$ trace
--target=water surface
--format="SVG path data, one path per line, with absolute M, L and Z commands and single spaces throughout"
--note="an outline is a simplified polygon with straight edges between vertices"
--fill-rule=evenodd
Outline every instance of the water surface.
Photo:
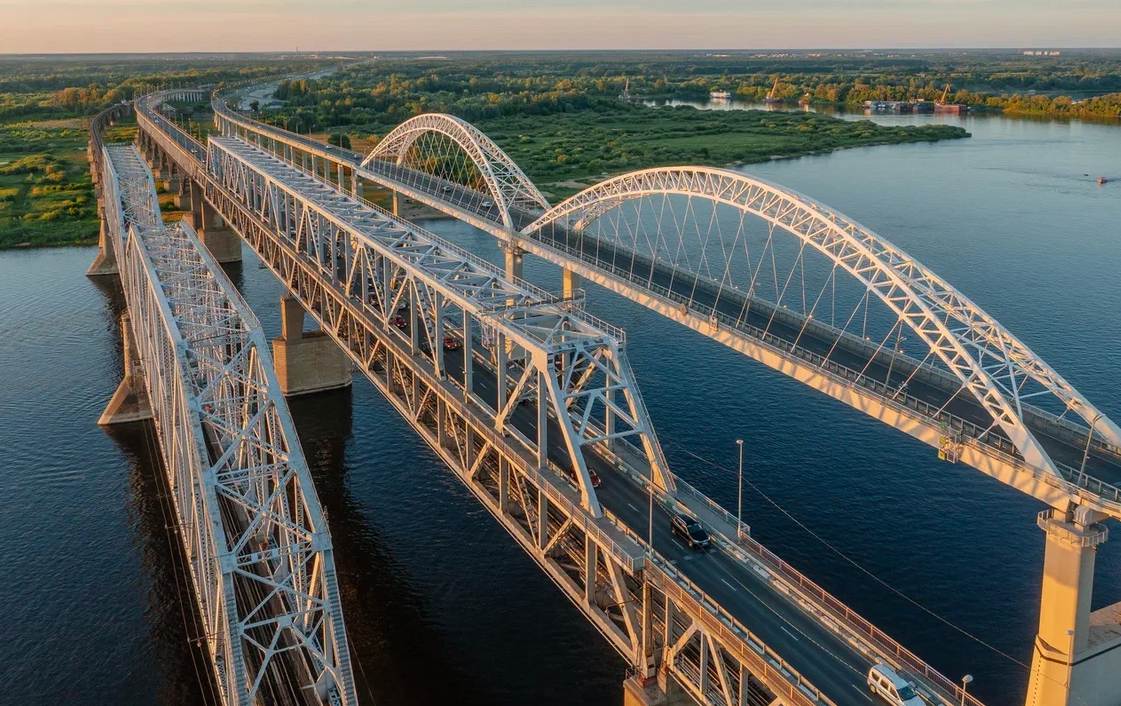
M 695 460 L 693 453 L 733 467 L 736 437 L 747 438 L 748 475 L 775 505 L 753 490 L 745 498 L 746 514 L 758 538 L 951 676 L 973 673 L 976 691 L 993 705 L 1022 702 L 1037 615 L 1043 537 L 1033 521 L 1041 505 L 965 467 L 939 463 L 931 449 L 611 294 L 591 291 L 591 310 L 628 330 L 630 356 L 673 469 L 728 506 L 735 506 L 736 476 Z M 94 422 L 120 377 L 119 293 L 82 275 L 94 252 L 85 248 L 0 253 L 0 559 L 8 639 L 0 643 L 6 693 L 13 703 L 194 704 L 206 698 L 192 626 L 180 609 L 184 586 L 177 552 L 172 552 L 150 436 L 143 426 L 104 432 Z M 388 704 L 618 704 L 624 664 L 368 383 L 358 378 L 352 390 L 299 400 L 291 405 L 332 529 L 356 669 L 364 701 Z M 1120 420 L 1121 318 L 1121 184 L 1095 185 L 1092 177 L 1121 170 L 1121 131 L 1106 125 L 1011 120 L 999 117 L 875 116 L 885 124 L 938 120 L 963 124 L 974 136 L 967 140 L 867 148 L 751 166 L 746 171 L 813 196 L 881 233 L 940 273 L 1006 325 L 1109 415 Z M 278 328 L 279 285 L 249 257 L 231 272 L 272 336 Z M 1111 543 L 1100 549 L 1094 607 L 1121 600 L 1121 554 Z M 455 222 L 433 221 L 425 225 L 498 259 L 490 237 Z M 553 268 L 530 261 L 526 274 L 554 288 L 560 281 Z

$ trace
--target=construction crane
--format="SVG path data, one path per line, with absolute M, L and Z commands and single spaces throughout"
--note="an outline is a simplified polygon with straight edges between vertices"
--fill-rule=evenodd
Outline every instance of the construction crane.
M 965 112 L 966 106 L 959 104 L 955 104 L 947 103 L 948 95 L 950 88 L 950 83 L 947 83 L 940 99 L 936 102 L 934 107 L 936 113 L 960 114 Z
M 777 97 L 777 91 L 779 83 L 779 77 L 776 76 L 774 83 L 770 91 L 765 98 L 765 103 L 770 104 L 776 104 L 781 102 L 781 99 Z

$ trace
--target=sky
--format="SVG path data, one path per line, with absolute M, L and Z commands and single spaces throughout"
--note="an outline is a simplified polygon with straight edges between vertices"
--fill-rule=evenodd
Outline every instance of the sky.
M 623 49 L 947 47 L 1121 47 L 1121 0 L 299 0 L 0 0 L 0 53 L 80 52 L 361 50 L 378 51 L 428 49 Z

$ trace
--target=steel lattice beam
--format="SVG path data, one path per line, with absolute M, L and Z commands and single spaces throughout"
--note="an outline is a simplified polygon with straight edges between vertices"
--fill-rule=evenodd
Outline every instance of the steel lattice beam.
M 110 144 L 104 149 L 106 216 L 113 229 L 113 239 L 161 451 L 208 650 L 224 704 L 273 703 L 278 692 L 290 692 L 296 702 L 356 704 L 329 532 L 290 417 L 276 380 L 267 342 L 258 322 L 188 224 L 163 225 L 153 180 L 135 147 Z

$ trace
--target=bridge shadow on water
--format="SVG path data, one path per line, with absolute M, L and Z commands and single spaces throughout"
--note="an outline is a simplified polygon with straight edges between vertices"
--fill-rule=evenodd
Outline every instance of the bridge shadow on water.
M 198 640 L 204 633 L 194 599 L 185 556 L 176 534 L 176 521 L 154 428 L 148 421 L 106 427 L 105 431 L 125 456 L 128 467 L 129 513 L 134 516 L 136 551 L 149 581 L 144 617 L 151 634 L 152 661 L 160 673 L 156 681 L 158 692 L 153 700 L 165 704 L 219 704 L 204 643 Z

